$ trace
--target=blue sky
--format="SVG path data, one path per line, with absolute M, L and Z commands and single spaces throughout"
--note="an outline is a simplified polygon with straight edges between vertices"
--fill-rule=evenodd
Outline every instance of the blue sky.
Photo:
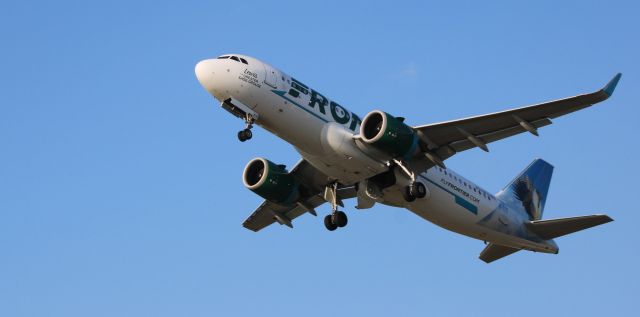
M 632 1 L 537 1 L 361 2 L 175 1 L 5 1 L 0 4 L 0 316 L 297 316 L 356 315 L 383 316 L 465 315 L 520 316 L 633 314 L 640 291 L 637 186 L 639 72 L 638 5 Z M 554 120 L 554 124 L 541 130 L 541 136 L 522 135 L 490 145 L 490 154 L 474 149 L 451 158 L 448 166 L 495 193 L 537 156 L 556 166 L 544 217 L 548 218 L 607 212 L 616 222 L 558 239 L 560 255 L 519 253 L 489 265 L 476 259 L 484 244 L 446 231 L 406 211 L 382 206 L 359 212 L 348 202 L 349 227 L 330 233 L 324 229 L 321 217 L 301 216 L 293 229 L 273 226 L 257 234 L 244 229 L 240 224 L 262 200 L 244 188 L 240 178 L 245 163 L 259 155 L 290 166 L 299 159 L 291 146 L 258 128 L 251 142 L 239 143 L 235 135 L 242 123 L 219 108 L 193 76 L 195 62 L 229 52 L 244 53 L 265 60 L 361 115 L 379 107 L 416 125 L 502 110 L 600 89 L 617 71 L 625 73 L 613 98 L 590 109 Z

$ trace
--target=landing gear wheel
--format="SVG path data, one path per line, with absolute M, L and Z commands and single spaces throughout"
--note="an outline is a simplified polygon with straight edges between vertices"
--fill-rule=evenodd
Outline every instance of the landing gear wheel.
M 333 216 L 333 223 L 338 227 L 344 227 L 347 225 L 348 221 L 347 215 L 344 212 L 340 211 L 336 211 L 336 212 Z
M 338 226 L 332 222 L 332 215 L 326 215 L 324 219 L 324 223 L 327 230 L 332 231 L 336 230 Z
M 244 130 L 242 130 L 238 132 L 237 136 L 239 141 L 244 142 L 248 139 L 245 138 L 245 135 Z
M 404 193 L 404 197 L 407 202 L 412 202 L 416 200 L 416 196 L 414 195 L 414 191 L 412 188 L 412 186 L 407 186 L 405 189 Z
M 246 140 L 248 140 L 252 138 L 252 131 L 248 128 L 244 130 L 243 129 L 244 135 Z
M 247 128 L 238 132 L 238 139 L 242 142 L 244 142 L 252 138 L 252 132 L 251 130 Z
M 425 197 L 427 192 L 424 184 L 420 182 L 416 182 L 414 186 L 415 187 L 414 190 L 415 196 L 418 198 L 423 198 Z

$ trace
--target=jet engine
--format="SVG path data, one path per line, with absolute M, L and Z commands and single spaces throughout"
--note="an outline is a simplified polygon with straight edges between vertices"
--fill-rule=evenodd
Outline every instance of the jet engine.
M 383 111 L 376 110 L 371 112 L 364 117 L 360 129 L 360 134 L 363 141 L 371 145 L 381 151 L 396 158 L 406 158 L 414 154 L 417 148 L 418 138 L 414 130 L 403 122 L 405 118 L 397 118 Z
M 243 174 L 243 182 L 246 187 L 255 193 L 269 201 L 281 204 L 288 204 L 296 201 L 299 196 L 299 185 L 296 179 L 286 170 L 284 165 L 278 165 L 270 161 L 263 158 L 255 158 L 248 163 L 245 168 Z

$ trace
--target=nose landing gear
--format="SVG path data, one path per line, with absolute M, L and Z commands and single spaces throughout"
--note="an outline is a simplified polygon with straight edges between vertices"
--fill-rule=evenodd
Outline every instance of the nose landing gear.
M 252 138 L 252 132 L 251 130 L 255 121 L 255 118 L 248 114 L 247 114 L 244 119 L 245 123 L 245 129 L 242 130 L 238 132 L 238 137 L 239 141 L 244 142 Z
M 252 132 L 250 128 L 247 128 L 238 132 L 238 139 L 242 142 L 244 142 L 252 138 Z

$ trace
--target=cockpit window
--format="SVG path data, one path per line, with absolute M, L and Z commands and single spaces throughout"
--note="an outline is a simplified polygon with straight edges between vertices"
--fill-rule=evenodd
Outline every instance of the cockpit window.
M 244 64 L 248 65 L 248 63 L 246 59 L 240 57 L 234 56 L 226 55 L 224 56 L 220 56 L 216 58 L 219 59 L 231 59 L 235 61 L 240 62 Z

